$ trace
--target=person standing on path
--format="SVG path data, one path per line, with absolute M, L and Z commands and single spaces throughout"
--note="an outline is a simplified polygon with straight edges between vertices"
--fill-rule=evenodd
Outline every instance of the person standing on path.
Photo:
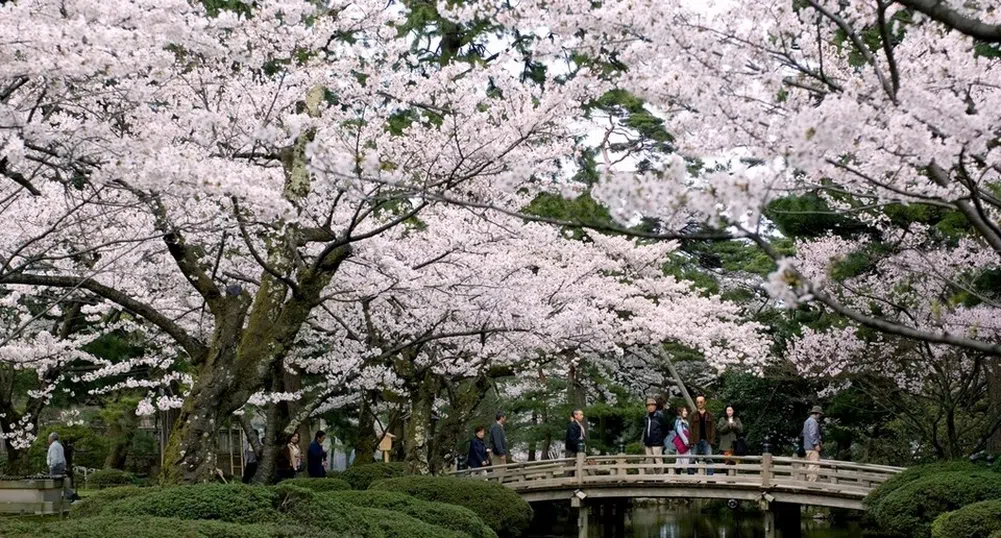
M 301 451 L 299 447 L 299 437 L 298 433 L 293 433 L 288 437 L 287 442 L 278 455 L 277 468 L 277 475 L 278 481 L 294 478 L 296 473 L 301 468 Z
M 735 444 L 739 438 L 743 435 L 743 426 L 740 420 L 735 414 L 733 406 L 728 406 L 725 410 L 725 416 L 720 419 L 717 429 L 720 434 L 719 447 L 723 455 L 727 457 L 724 464 L 731 465 L 736 463 L 730 458 L 735 452 Z
M 247 439 L 244 453 L 245 463 L 242 478 L 242 483 L 249 484 L 255 475 L 259 466 L 259 458 L 250 439 Z M 263 433 L 257 432 L 258 438 L 262 443 L 264 438 Z
M 584 415 L 582 410 L 578 409 L 573 411 L 568 426 L 565 439 L 566 453 L 566 458 L 576 458 L 577 453 L 585 453 L 586 430 L 584 423 Z
M 692 436 L 691 440 L 695 443 L 694 448 L 694 454 L 697 456 L 712 456 L 712 445 L 714 445 L 716 440 L 716 425 L 712 415 L 705 406 L 706 400 L 704 396 L 699 396 L 696 400 L 696 405 L 697 409 L 695 415 L 691 421 L 691 432 Z M 696 458 L 701 463 L 708 464 L 707 475 L 713 475 L 712 458 Z
M 646 401 L 646 409 L 647 413 L 644 419 L 643 443 L 646 456 L 656 456 L 651 459 L 653 463 L 659 466 L 663 464 L 663 458 L 659 456 L 663 455 L 664 442 L 668 432 L 668 424 L 661 411 L 658 410 L 658 404 L 655 398 L 649 397 Z M 646 469 L 643 469 L 645 475 Z
M 496 422 L 490 427 L 489 436 L 490 448 L 488 451 L 490 455 L 490 461 L 492 466 L 504 465 L 509 462 L 508 456 L 509 452 L 507 446 L 504 425 L 506 422 L 506 415 L 502 412 L 496 413 Z
M 64 497 L 71 500 L 75 497 L 70 486 L 70 480 L 67 474 L 67 462 L 64 449 L 57 432 L 51 432 L 47 439 L 48 447 L 46 459 L 49 476 L 63 476 Z
M 474 431 L 474 435 L 471 441 L 469 451 L 467 458 L 467 464 L 470 469 L 475 469 L 488 466 L 490 464 L 484 439 L 487 429 L 483 426 L 477 426 Z
M 822 449 L 822 432 L 820 421 L 823 415 L 822 408 L 818 405 L 811 408 L 811 413 L 804 423 L 802 432 L 803 442 L 803 449 L 805 452 L 807 461 L 814 462 L 807 465 L 807 482 L 816 482 L 818 477 L 819 466 L 816 462 L 820 461 Z
M 325 432 L 321 430 L 316 432 L 314 439 L 309 446 L 307 452 L 307 472 L 309 477 L 314 478 L 326 478 L 326 473 L 327 453 L 322 446 L 326 438 Z

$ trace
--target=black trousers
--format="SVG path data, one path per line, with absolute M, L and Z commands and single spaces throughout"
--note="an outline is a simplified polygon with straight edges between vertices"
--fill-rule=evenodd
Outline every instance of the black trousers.
M 245 464 L 242 480 L 243 484 L 248 484 L 252 480 L 256 473 L 258 468 L 258 462 L 249 462 Z

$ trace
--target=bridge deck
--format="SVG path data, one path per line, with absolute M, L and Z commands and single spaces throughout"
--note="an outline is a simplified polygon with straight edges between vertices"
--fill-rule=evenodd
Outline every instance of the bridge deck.
M 770 455 L 737 457 L 711 456 L 698 463 L 692 458 L 672 455 L 644 456 L 619 454 L 610 456 L 578 457 L 574 459 L 550 460 L 512 464 L 481 469 L 457 471 L 457 475 L 497 482 L 513 489 L 529 502 L 566 500 L 572 498 L 688 498 L 727 499 L 802 504 L 863 510 L 862 500 L 870 491 L 903 469 L 893 467 L 828 460 L 810 463 L 803 459 L 778 457 Z

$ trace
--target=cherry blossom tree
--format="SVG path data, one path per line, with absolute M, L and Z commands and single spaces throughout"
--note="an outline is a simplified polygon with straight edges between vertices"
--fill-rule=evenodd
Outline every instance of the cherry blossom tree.
M 164 355 L 191 365 L 197 375 L 182 397 L 160 399 L 161 405 L 182 407 L 168 450 L 167 480 L 202 480 L 213 474 L 216 432 L 221 422 L 263 388 L 273 388 L 304 324 L 320 304 L 333 299 L 326 292 L 358 245 L 413 219 L 438 198 L 483 197 L 489 178 L 543 175 L 569 148 L 572 112 L 598 88 L 573 82 L 545 88 L 524 84 L 500 62 L 411 69 L 410 38 L 399 31 L 406 10 L 380 2 L 334 3 L 323 7 L 307 2 L 256 2 L 251 8 L 213 12 L 190 2 L 127 1 L 103 4 L 43 1 L 10 2 L 0 8 L 2 80 L 0 84 L 0 138 L 5 219 L 39 214 L 40 231 L 6 243 L 0 283 L 8 294 L 22 286 L 77 291 L 136 317 L 171 341 Z M 90 256 L 90 264 L 78 264 L 73 257 Z
M 694 4 L 686 2 L 607 2 L 588 11 L 587 3 L 569 0 L 558 4 L 479 2 L 454 8 L 450 13 L 460 22 L 489 15 L 511 26 L 547 26 L 554 34 L 538 47 L 563 48 L 625 66 L 613 83 L 640 96 L 662 117 L 676 153 L 625 158 L 605 143 L 601 179 L 592 191 L 624 225 L 641 216 L 657 219 L 660 227 L 644 235 L 669 239 L 693 236 L 684 228 L 696 222 L 703 227 L 700 237 L 753 241 L 778 263 L 765 288 L 786 307 L 815 306 L 870 330 L 932 346 L 933 356 L 986 356 L 995 394 L 1001 394 L 1001 369 L 994 297 L 969 283 L 996 267 L 1001 248 L 997 187 L 1001 174 L 998 125 L 1001 100 L 1001 14 L 988 3 L 911 0 L 878 0 L 854 2 L 771 0 Z M 773 243 L 777 236 L 767 210 L 784 197 L 814 194 L 825 203 L 814 215 L 845 215 L 866 229 L 840 244 L 825 238 L 800 247 L 795 257 L 780 253 Z M 858 279 L 829 278 L 846 258 L 863 255 L 870 261 Z M 894 215 L 911 209 L 940 213 L 928 226 L 903 226 Z M 962 241 L 941 232 L 942 219 L 965 229 Z M 605 127 L 606 140 L 621 134 L 621 124 Z M 977 296 L 975 301 L 953 301 L 957 290 Z

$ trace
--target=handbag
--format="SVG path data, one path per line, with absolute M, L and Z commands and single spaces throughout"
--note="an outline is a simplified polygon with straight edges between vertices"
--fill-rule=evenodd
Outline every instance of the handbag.
M 747 445 L 745 439 L 742 437 L 738 437 L 733 444 L 733 454 L 736 456 L 743 456 L 747 455 Z
M 673 443 L 679 454 L 687 452 L 689 447 L 685 444 L 680 435 L 675 435 L 673 439 Z

